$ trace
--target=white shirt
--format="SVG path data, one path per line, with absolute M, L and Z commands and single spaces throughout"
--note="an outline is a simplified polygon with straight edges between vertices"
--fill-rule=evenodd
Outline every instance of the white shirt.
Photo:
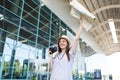
M 52 70 L 53 69 L 52 71 L 50 80 L 73 80 L 72 77 L 72 67 L 74 59 L 74 56 L 71 50 L 71 48 L 69 52 L 70 56 L 70 61 L 68 61 L 66 53 L 61 53 L 56 56 L 54 60 L 53 66 Z M 60 59 L 61 57 L 62 59 Z M 62 58 L 62 57 L 63 57 L 64 58 Z

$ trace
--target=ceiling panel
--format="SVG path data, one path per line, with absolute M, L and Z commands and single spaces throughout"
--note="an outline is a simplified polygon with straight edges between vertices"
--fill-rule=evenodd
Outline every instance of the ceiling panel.
M 120 50 L 120 0 L 78 0 L 87 10 L 94 14 L 97 18 L 96 23 L 88 32 L 93 36 L 95 40 L 104 51 L 107 54 L 105 55 L 109 55 L 115 52 L 119 52 Z M 115 24 L 116 31 L 118 40 L 118 43 L 113 43 L 113 39 L 112 36 L 108 23 L 108 19 L 113 19 L 113 20 Z

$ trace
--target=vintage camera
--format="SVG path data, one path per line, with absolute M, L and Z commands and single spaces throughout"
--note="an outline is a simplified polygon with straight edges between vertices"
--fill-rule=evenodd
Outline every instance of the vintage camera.
M 52 54 L 57 51 L 57 46 L 51 46 L 49 49 L 50 52 L 51 50 L 50 54 Z

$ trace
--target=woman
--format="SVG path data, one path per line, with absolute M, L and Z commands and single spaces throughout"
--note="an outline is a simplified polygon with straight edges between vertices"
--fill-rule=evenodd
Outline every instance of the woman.
M 76 34 L 75 38 L 74 39 L 73 45 L 70 47 L 70 42 L 68 38 L 66 38 L 68 37 L 64 35 L 58 39 L 58 49 L 57 54 L 55 58 L 52 57 L 52 55 L 50 55 L 50 66 L 52 71 L 51 75 L 50 80 L 73 80 L 72 77 L 72 68 L 74 57 L 76 53 L 77 45 L 79 41 L 79 37 L 81 33 L 83 27 L 82 24 L 82 18 L 80 18 L 80 25 L 77 33 Z

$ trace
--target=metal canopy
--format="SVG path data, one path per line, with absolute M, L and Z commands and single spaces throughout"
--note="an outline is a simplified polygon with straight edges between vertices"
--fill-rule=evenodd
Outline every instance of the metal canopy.
M 95 40 L 104 51 L 107 55 L 111 54 L 115 52 L 119 52 L 120 50 L 120 0 L 78 0 L 82 5 L 97 17 L 96 24 L 96 25 L 89 30 L 89 33 L 93 36 Z M 109 27 L 108 20 L 109 19 L 113 19 L 113 20 L 115 24 L 116 31 L 118 40 L 118 43 L 114 43 L 113 40 L 111 32 Z

